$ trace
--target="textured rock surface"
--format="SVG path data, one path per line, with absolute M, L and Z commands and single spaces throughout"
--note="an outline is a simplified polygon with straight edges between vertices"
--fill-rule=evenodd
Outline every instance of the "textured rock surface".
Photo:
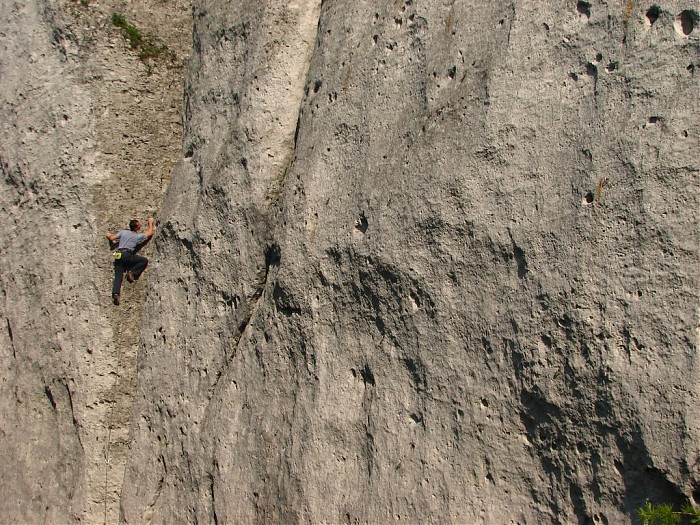
M 194 52 L 186 88 L 186 131 L 183 155 L 165 199 L 144 325 L 131 455 L 121 502 L 126 522 L 292 522 L 625 523 L 646 499 L 677 503 L 688 497 L 700 504 L 698 449 L 698 49 L 697 4 L 674 0 L 656 5 L 629 2 L 281 2 L 256 0 L 223 6 L 216 2 L 196 2 Z
M 116 310 L 109 300 L 111 265 L 103 231 L 124 226 L 133 214 L 141 218 L 158 208 L 180 145 L 181 69 L 191 42 L 190 13 L 187 3 L 138 2 L 137 6 L 116 2 L 37 1 L 0 3 L 0 154 L 2 179 L 0 183 L 0 294 L 0 360 L 0 523 L 116 523 L 128 441 L 128 430 L 135 379 L 135 362 L 144 286 L 125 288 L 124 305 Z M 121 12 L 142 31 L 143 36 L 168 47 L 167 55 L 146 65 L 110 21 L 111 12 Z
M 0 152 L 1 162 L 0 310 L 6 328 L 0 330 L 0 521 L 10 523 L 117 522 L 119 510 L 126 523 L 387 523 L 630 523 L 632 511 L 645 501 L 700 503 L 698 315 L 699 298 L 698 103 L 699 34 L 697 2 L 584 2 L 388 0 L 373 2 L 247 0 L 186 2 L 34 0 L 0 3 Z M 109 304 L 110 265 L 102 234 L 161 209 L 147 281 L 125 289 L 122 308 Z M 173 58 L 143 63 L 108 19 L 117 11 L 175 54 Z M 180 67 L 191 43 L 194 51 L 185 80 L 185 142 L 179 151 Z

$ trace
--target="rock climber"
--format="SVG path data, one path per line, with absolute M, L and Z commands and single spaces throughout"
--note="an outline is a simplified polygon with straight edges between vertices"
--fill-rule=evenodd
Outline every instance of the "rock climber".
M 136 281 L 147 267 L 149 261 L 146 257 L 136 254 L 154 235 L 154 219 L 149 216 L 146 233 L 140 233 L 142 225 L 140 221 L 136 219 L 131 220 L 129 224 L 129 230 L 121 230 L 116 233 L 107 232 L 106 236 L 110 243 L 118 243 L 114 256 L 114 278 L 112 288 L 112 298 L 114 305 L 119 305 L 122 281 L 125 272 L 128 282 L 132 283 Z

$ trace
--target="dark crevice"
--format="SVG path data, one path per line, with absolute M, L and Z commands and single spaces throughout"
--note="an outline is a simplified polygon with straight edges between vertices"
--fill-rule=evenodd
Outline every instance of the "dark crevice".
M 514 3 L 510 3 L 507 7 L 509 11 L 505 18 L 501 19 L 499 22 L 499 27 L 505 26 L 507 21 L 507 26 L 506 41 L 508 47 L 510 44 L 511 35 L 515 18 L 515 7 Z
M 591 62 L 590 62 L 586 64 L 586 74 L 592 78 L 594 82 L 594 89 L 595 91 L 597 81 L 598 79 L 598 69 L 596 65 Z
M 407 370 L 410 372 L 414 385 L 416 391 L 419 392 L 426 391 L 427 383 L 423 369 L 420 363 L 417 363 L 414 359 L 410 358 L 403 358 L 402 361 Z
M 365 215 L 364 211 L 361 211 L 355 223 L 355 228 L 359 231 L 364 234 L 367 231 L 368 227 L 368 221 Z
M 301 110 L 300 113 L 297 119 L 294 136 L 293 143 L 294 150 L 296 151 L 297 147 L 298 140 L 300 127 L 301 117 Z
M 523 250 L 513 242 L 513 246 L 514 254 L 516 260 L 518 277 L 522 279 L 525 278 L 528 272 L 528 265 Z
M 195 252 L 193 242 L 189 239 L 183 237 L 179 239 L 181 243 L 193 259 L 195 258 Z
M 165 475 L 161 475 L 156 486 L 153 497 L 151 499 L 148 506 L 149 509 L 153 509 L 156 505 L 161 495 L 165 480 Z M 160 453 L 158 462 L 162 466 L 162 470 L 163 474 L 167 474 L 167 467 L 164 456 Z
M 47 384 L 44 389 L 44 392 L 51 405 L 54 412 L 57 410 L 57 405 L 55 399 L 51 390 Z
M 71 413 L 72 423 L 75 430 L 78 441 L 83 450 L 83 446 L 81 438 L 81 434 L 79 430 L 79 425 L 76 419 L 75 410 L 71 391 L 67 384 L 64 383 L 63 385 L 67 393 L 70 411 Z
M 374 319 L 377 329 L 382 336 L 382 337 L 386 335 L 386 326 L 384 322 L 381 318 L 381 317 L 378 316 Z
M 365 364 L 364 368 L 360 370 L 360 373 L 365 385 L 375 386 L 375 379 L 373 374 L 369 366 L 370 365 Z
M 511 239 L 511 242 L 513 254 L 517 267 L 517 273 L 519 278 L 521 279 L 525 278 L 528 272 L 528 264 L 526 259 L 524 250 L 516 243 L 514 239 L 511 231 L 509 229 L 509 235 Z
M 228 369 L 237 352 L 237 348 L 259 305 L 268 282 L 271 268 L 278 268 L 281 261 L 281 249 L 279 245 L 273 242 L 265 246 L 264 253 L 264 270 L 260 268 L 254 289 L 235 325 L 237 329 L 230 346 L 231 350 L 225 357 L 226 364 L 218 370 L 209 390 L 209 400 L 213 397 L 222 376 Z M 285 306 L 279 307 L 279 301 L 282 297 L 282 290 L 277 284 L 272 294 L 278 308 L 283 314 L 288 315 L 295 313 L 300 313 L 301 309 Z M 255 352 L 261 367 L 264 368 L 262 356 L 256 345 Z
M 279 245 L 275 243 L 273 243 L 266 246 L 265 251 L 266 278 L 269 271 L 270 267 L 278 267 L 280 263 L 281 259 L 281 249 Z
M 214 525 L 218 525 L 219 521 L 216 510 L 215 494 L 214 487 L 214 480 L 213 475 L 209 474 L 208 478 L 209 484 L 210 501 L 211 507 L 212 516 Z
M 6 319 L 6 323 L 7 331 L 10 342 L 12 348 L 12 352 L 13 358 L 17 359 L 16 358 L 16 349 L 15 349 L 13 333 L 10 321 L 7 317 Z
M 368 477 L 371 478 L 373 474 L 374 467 L 373 463 L 374 459 L 374 452 L 375 448 L 374 439 L 372 434 L 368 429 L 366 432 L 366 442 L 367 440 L 366 454 Z

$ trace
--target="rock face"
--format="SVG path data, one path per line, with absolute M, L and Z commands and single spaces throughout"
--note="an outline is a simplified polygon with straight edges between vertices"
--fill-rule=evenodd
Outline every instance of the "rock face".
M 0 265 L 2 370 L 0 374 L 0 521 L 11 523 L 388 523 L 627 523 L 645 501 L 700 504 L 700 364 L 697 345 L 700 295 L 698 171 L 700 32 L 697 2 L 682 0 L 654 3 L 384 0 L 372 2 L 247 0 L 232 2 L 153 2 L 33 0 L 1 3 L 0 152 L 2 159 Z M 147 280 L 127 289 L 119 309 L 109 303 L 110 263 L 103 232 L 159 211 Z M 141 61 L 108 18 L 119 11 L 175 54 L 175 60 Z M 181 69 L 191 41 L 192 55 L 186 75 L 182 150 L 178 117 Z
M 688 498 L 700 504 L 698 381 L 698 12 L 692 2 L 671 1 L 661 4 L 583 2 L 253 1 L 225 4 L 200 1 L 194 7 L 194 50 L 186 87 L 184 152 L 163 203 L 143 328 L 131 455 L 121 496 L 125 522 L 291 523 L 296 522 L 625 523 L 646 499 L 676 504 Z
M 134 8 L 119 1 L 8 1 L 0 3 L 0 149 L 0 225 L 0 324 L 0 523 L 116 523 L 120 517 L 118 505 L 128 447 L 128 431 L 136 373 L 136 354 L 145 283 L 125 288 L 123 305 L 117 309 L 110 302 L 111 260 L 103 232 L 125 227 L 132 216 L 143 218 L 158 208 L 181 144 L 181 75 L 191 40 L 190 10 L 185 2 L 140 1 Z M 121 13 L 140 30 L 143 38 L 167 49 L 159 59 L 143 60 L 109 19 L 114 12 Z

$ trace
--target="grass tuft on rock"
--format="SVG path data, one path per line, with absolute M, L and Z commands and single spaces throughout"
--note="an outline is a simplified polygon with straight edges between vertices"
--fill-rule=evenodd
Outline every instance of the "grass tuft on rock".
M 139 58 L 142 60 L 159 57 L 167 48 L 163 45 L 157 45 L 149 40 L 144 38 L 140 30 L 135 26 L 127 21 L 124 15 L 120 13 L 114 12 L 111 17 L 112 24 L 121 29 L 128 40 L 131 48 L 138 51 Z

